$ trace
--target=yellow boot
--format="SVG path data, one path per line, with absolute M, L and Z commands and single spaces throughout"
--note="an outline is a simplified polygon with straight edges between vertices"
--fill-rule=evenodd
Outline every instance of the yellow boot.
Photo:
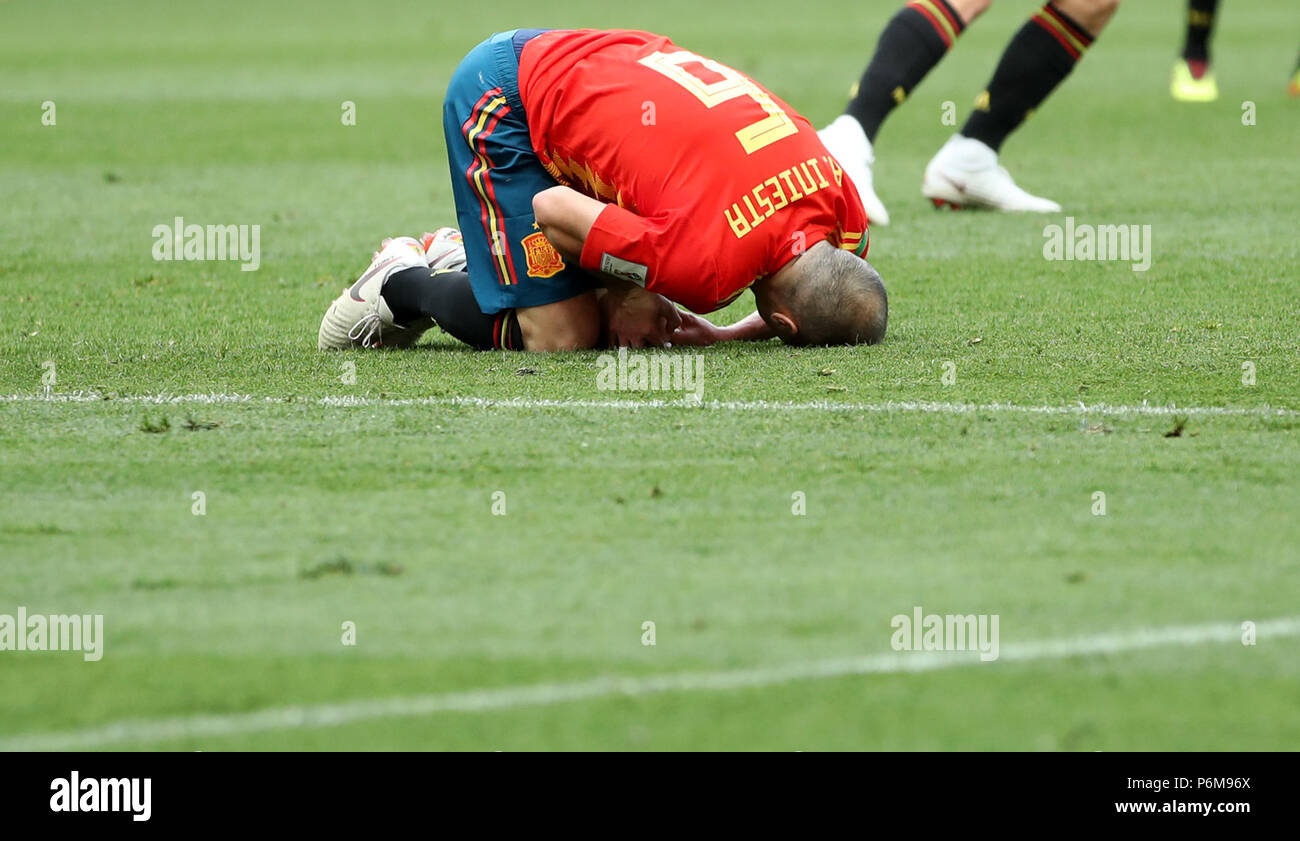
M 1186 102 L 1212 102 L 1218 98 L 1218 88 L 1213 72 L 1208 67 L 1202 77 L 1198 79 L 1193 76 L 1190 66 L 1186 60 L 1180 59 L 1174 67 L 1171 85 L 1171 94 L 1175 100 Z

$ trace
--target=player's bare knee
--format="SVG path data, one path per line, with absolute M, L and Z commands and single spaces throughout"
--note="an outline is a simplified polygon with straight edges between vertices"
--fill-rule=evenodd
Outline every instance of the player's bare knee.
M 592 349 L 597 345 L 599 338 L 599 322 L 593 322 L 588 325 L 576 324 L 556 325 L 531 335 L 525 334 L 525 346 L 527 350 L 537 352 L 556 352 Z
M 949 4 L 961 19 L 964 25 L 968 25 L 992 5 L 993 0 L 952 0 Z
M 1120 0 L 1055 0 L 1056 7 L 1063 13 L 1068 16 L 1094 36 L 1098 35 L 1119 7 Z
M 516 312 L 526 350 L 544 352 L 590 349 L 596 347 L 600 337 L 600 316 L 594 292 L 588 292 L 566 300 L 544 305 L 517 310 Z
M 1093 14 L 1113 14 L 1119 6 L 1120 0 L 1071 0 L 1064 0 L 1059 4 L 1063 7 L 1073 5 L 1078 5 L 1081 9 Z

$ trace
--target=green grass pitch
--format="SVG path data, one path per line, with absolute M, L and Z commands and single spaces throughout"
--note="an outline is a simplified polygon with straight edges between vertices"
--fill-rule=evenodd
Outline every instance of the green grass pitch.
M 1182 0 L 1130 0 L 1068 81 L 1004 148 L 1003 160 L 1026 189 L 1058 199 L 1078 223 L 1151 225 L 1152 266 L 1044 260 L 1044 217 L 935 212 L 919 196 L 922 167 L 950 132 L 943 103 L 956 103 L 959 122 L 1032 2 L 1002 1 L 972 28 L 880 134 L 876 183 L 895 224 L 872 231 L 871 259 L 888 283 L 893 311 L 888 341 L 877 348 L 789 350 L 774 343 L 704 351 L 704 405 L 621 405 L 679 395 L 598 391 L 596 355 L 472 354 L 435 331 L 413 352 L 317 353 L 314 333 L 327 302 L 353 280 L 382 236 L 426 230 L 453 220 L 440 123 L 441 93 L 459 57 L 491 31 L 525 26 L 649 28 L 754 75 L 820 125 L 838 113 L 894 4 L 657 2 L 453 3 L 49 3 L 15 0 L 0 9 L 0 613 L 103 613 L 105 656 L 93 664 L 72 653 L 0 652 L 0 747 L 84 746 L 135 749 L 1300 749 L 1300 664 L 1293 635 L 1082 651 L 923 671 L 797 675 L 819 661 L 890 654 L 891 616 L 911 612 L 998 615 L 1004 653 L 1047 642 L 1300 616 L 1300 103 L 1285 96 L 1300 25 L 1292 2 L 1224 3 L 1214 48 L 1222 99 L 1204 107 L 1173 103 L 1166 86 L 1181 36 Z M 154 262 L 151 229 L 178 216 L 195 223 L 261 225 L 261 267 L 244 273 L 235 262 Z M 649 679 L 691 673 L 720 685 L 563 695 L 600 678 Z M 319 713 L 346 704 L 355 716 L 259 729 L 248 714 L 294 706 Z M 399 709 L 402 698 L 470 698 L 424 713 Z M 156 395 L 244 395 L 248 400 L 149 404 Z M 1185 416 L 1131 411 L 1142 406 L 1227 409 Z M 511 693 L 541 684 L 555 691 L 543 704 Z M 753 308 L 748 295 L 720 315 L 729 322 Z M 357 125 L 342 125 L 343 102 L 355 103 Z M 727 686 L 726 674 L 776 675 Z

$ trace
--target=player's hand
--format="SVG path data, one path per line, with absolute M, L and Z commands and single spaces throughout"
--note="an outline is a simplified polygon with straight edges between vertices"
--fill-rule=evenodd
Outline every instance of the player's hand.
M 681 315 L 675 306 L 664 297 L 637 287 L 610 291 L 601 299 L 610 347 L 663 347 L 671 342 L 673 334 L 681 325 Z
M 671 337 L 672 344 L 676 346 L 707 346 L 723 340 L 725 336 L 723 330 L 702 317 L 686 311 L 679 311 L 680 325 Z

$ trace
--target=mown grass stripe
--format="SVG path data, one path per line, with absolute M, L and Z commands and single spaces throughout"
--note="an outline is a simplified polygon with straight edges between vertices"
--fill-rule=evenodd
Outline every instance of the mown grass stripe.
M 892 652 L 711 672 L 692 672 L 636 677 L 600 677 L 578 681 L 273 708 L 233 714 L 200 714 L 165 718 L 126 720 L 70 731 L 21 734 L 0 740 L 0 751 L 62 751 L 181 740 L 206 739 L 260 732 L 332 727 L 379 719 L 427 716 L 445 713 L 473 713 L 623 697 L 635 698 L 675 692 L 711 692 L 753 689 L 794 682 L 876 674 L 914 673 L 981 664 L 978 652 Z M 1182 646 L 1239 641 L 1243 632 L 1240 623 L 1221 622 L 1198 625 L 1135 629 L 1081 637 L 1002 645 L 998 661 L 982 665 L 995 669 L 998 663 L 1032 662 L 1128 652 L 1163 646 Z M 1256 622 L 1257 642 L 1300 636 L 1299 616 Z

